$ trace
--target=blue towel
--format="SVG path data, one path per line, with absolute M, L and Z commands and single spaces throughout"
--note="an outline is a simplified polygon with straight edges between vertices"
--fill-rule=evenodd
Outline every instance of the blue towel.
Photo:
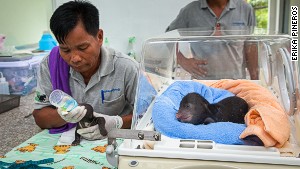
M 157 93 L 153 86 L 150 83 L 147 78 L 146 76 L 141 73 L 139 77 L 139 87 L 137 90 L 137 94 L 138 92 L 137 98 L 135 104 L 136 105 L 135 112 L 139 116 L 144 114 L 151 103 L 155 97 Z
M 240 124 L 228 122 L 211 123 L 207 125 L 195 125 L 188 123 L 183 123 L 178 121 L 175 116 L 179 108 L 180 103 L 183 97 L 187 94 L 192 92 L 196 92 L 206 98 L 210 103 L 214 103 L 218 102 L 223 99 L 235 95 L 228 91 L 220 89 L 209 87 L 198 82 L 190 81 L 176 81 L 168 87 L 166 91 L 156 98 L 153 108 L 152 113 L 152 117 L 155 129 L 162 134 L 172 138 L 190 139 L 203 140 L 212 140 L 217 143 L 226 144 L 236 144 L 234 145 L 245 144 L 243 140 L 239 139 L 239 135 L 243 132 L 246 127 L 244 124 Z

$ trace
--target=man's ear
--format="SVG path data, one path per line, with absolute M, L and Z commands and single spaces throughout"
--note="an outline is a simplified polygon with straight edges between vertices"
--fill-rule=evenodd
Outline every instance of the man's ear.
M 103 30 L 101 29 L 100 28 L 97 34 L 97 39 L 100 45 L 101 47 L 103 43 Z

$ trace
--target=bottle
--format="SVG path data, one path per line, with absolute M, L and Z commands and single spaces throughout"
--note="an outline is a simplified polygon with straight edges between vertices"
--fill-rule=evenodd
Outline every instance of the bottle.
M 53 91 L 52 91 L 49 97 L 49 99 L 50 103 L 56 107 L 60 108 L 64 111 L 68 112 L 72 110 L 76 107 L 78 106 L 78 104 L 76 100 L 69 95 L 62 91 L 58 89 L 57 89 Z
M 104 45 L 105 47 L 109 47 L 110 46 L 108 38 L 106 37 L 104 41 Z
M 52 50 L 53 47 L 57 46 L 57 44 L 53 37 L 51 35 L 49 31 L 44 31 L 42 36 L 39 42 L 39 49 L 42 50 Z
M 8 82 L 7 82 L 5 77 L 4 77 L 2 72 L 0 72 L 0 94 L 9 95 L 10 94 L 9 91 L 9 86 Z
M 128 42 L 127 55 L 133 58 L 134 59 L 136 59 L 136 54 L 134 50 L 133 45 L 136 39 L 134 36 L 133 37 L 129 37 Z

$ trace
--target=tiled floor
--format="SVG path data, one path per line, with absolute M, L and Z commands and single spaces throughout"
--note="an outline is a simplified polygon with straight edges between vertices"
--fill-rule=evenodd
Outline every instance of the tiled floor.
M 34 119 L 32 115 L 26 118 L 24 117 L 30 114 L 33 110 L 33 100 L 34 94 L 29 94 L 31 95 L 21 97 L 20 106 L 9 111 L 0 114 L 0 156 L 5 154 L 21 143 L 25 141 L 37 133 L 41 131 L 41 130 L 35 123 Z

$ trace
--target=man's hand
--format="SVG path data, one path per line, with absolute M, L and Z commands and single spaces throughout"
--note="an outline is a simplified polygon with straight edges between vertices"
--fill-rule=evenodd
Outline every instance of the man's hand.
M 109 133 L 112 129 L 116 128 L 120 129 L 122 127 L 123 123 L 123 121 L 121 117 L 119 116 L 111 116 L 98 113 L 94 112 L 94 116 L 97 117 L 103 117 L 105 120 L 105 128 Z M 100 134 L 100 130 L 98 125 L 95 125 L 87 128 L 79 129 L 77 131 L 78 135 L 79 134 L 84 138 L 88 140 L 92 140 L 103 139 L 107 137 Z
M 201 60 L 193 58 L 188 58 L 184 57 L 182 53 L 179 51 L 177 54 L 177 61 L 181 67 L 191 74 L 194 77 L 200 76 L 205 77 L 207 73 L 207 71 L 204 67 L 203 69 L 203 65 L 207 65 L 207 61 L 205 60 Z
M 67 122 L 74 123 L 76 123 L 80 121 L 85 115 L 87 111 L 84 106 L 78 106 L 76 107 L 72 110 L 69 112 L 63 111 L 61 108 L 57 108 L 57 111 L 58 113 L 61 117 L 63 119 Z
M 176 49 L 177 61 L 179 65 L 188 72 L 194 77 L 200 76 L 205 77 L 207 73 L 207 71 L 204 67 L 203 69 L 203 65 L 207 65 L 207 60 L 203 60 L 192 58 L 186 58 L 180 51 L 178 45 L 178 43 L 176 43 Z

